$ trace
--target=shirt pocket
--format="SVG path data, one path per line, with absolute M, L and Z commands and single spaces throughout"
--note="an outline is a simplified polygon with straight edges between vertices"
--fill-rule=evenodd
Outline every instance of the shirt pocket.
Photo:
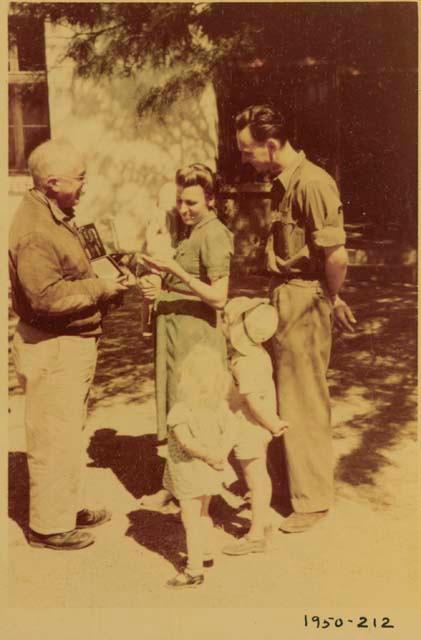
M 291 209 L 285 209 L 280 211 L 278 220 L 274 222 L 272 228 L 275 254 L 284 260 L 288 260 L 292 258 L 301 251 L 306 244 L 305 234 L 305 230 L 299 223 L 297 218 L 293 216 Z
M 199 255 L 197 251 L 191 246 L 182 243 L 178 247 L 175 254 L 174 258 L 179 265 L 189 273 L 199 275 Z

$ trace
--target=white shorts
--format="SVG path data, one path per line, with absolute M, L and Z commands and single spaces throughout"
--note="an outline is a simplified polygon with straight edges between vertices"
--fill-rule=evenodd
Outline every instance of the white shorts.
M 234 447 L 234 453 L 236 458 L 240 460 L 245 460 L 266 457 L 267 447 L 272 438 L 272 435 L 269 430 L 257 424 L 252 423 L 245 419 L 240 420 L 240 425 L 237 442 Z

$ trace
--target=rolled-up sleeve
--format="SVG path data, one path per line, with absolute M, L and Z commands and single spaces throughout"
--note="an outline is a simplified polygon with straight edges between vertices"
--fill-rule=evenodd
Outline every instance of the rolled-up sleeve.
M 229 276 L 230 270 L 230 263 L 233 252 L 233 241 L 231 232 L 221 224 L 211 233 L 207 233 L 203 240 L 200 253 L 202 263 L 206 270 L 207 276 L 211 279 L 215 279 Z
M 34 311 L 44 315 L 57 317 L 65 315 L 95 306 L 105 291 L 102 282 L 99 278 L 89 278 L 71 281 L 64 279 L 59 258 L 52 244 L 41 234 L 35 233 L 26 235 L 21 242 L 17 253 L 16 264 L 17 274 L 20 284 Z
M 310 227 L 312 234 L 312 239 L 315 245 L 320 248 L 327 248 L 345 244 L 346 237 L 343 225 L 343 207 L 335 184 L 322 181 L 312 181 L 306 185 L 303 194 L 303 209 L 307 218 L 310 222 Z

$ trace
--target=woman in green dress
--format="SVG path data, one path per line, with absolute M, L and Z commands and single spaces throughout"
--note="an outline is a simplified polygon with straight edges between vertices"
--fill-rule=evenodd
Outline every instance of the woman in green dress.
M 214 208 L 214 175 L 206 165 L 193 164 L 177 172 L 176 177 L 178 213 L 185 226 L 184 238 L 177 245 L 174 259 L 143 256 L 147 265 L 164 275 L 161 290 L 146 283 L 140 285 L 144 296 L 155 301 L 156 323 L 156 345 L 155 368 L 158 443 L 165 443 L 167 435 L 167 415 L 177 400 L 177 387 L 180 363 L 194 345 L 200 342 L 215 348 L 226 360 L 226 343 L 220 326 L 218 310 L 222 309 L 227 301 L 230 261 L 233 251 L 232 234 L 217 217 Z M 141 502 L 146 506 L 159 506 L 169 499 L 164 489 L 151 496 L 145 496 Z

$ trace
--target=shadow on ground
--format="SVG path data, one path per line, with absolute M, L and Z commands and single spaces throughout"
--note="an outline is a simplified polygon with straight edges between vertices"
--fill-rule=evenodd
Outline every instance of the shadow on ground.
M 151 338 L 143 338 L 140 332 L 140 298 L 135 288 L 125 293 L 123 304 L 109 313 L 104 322 L 104 332 L 100 344 L 99 354 L 94 386 L 94 393 L 89 405 L 93 408 L 100 402 L 104 407 L 113 404 L 117 395 L 128 404 L 136 404 L 144 402 L 153 397 L 153 390 L 145 389 L 145 382 L 153 380 L 154 372 L 154 348 Z
M 139 544 L 149 550 L 160 555 L 173 565 L 178 572 L 182 568 L 183 558 L 186 554 L 185 536 L 182 524 L 179 515 L 166 515 L 161 513 L 139 509 L 128 514 L 130 525 L 125 535 L 132 538 Z
M 29 476 L 27 460 L 27 455 L 23 452 L 15 451 L 8 454 L 8 489 L 9 517 L 16 522 L 23 531 L 27 532 L 29 521 Z
M 345 403 L 356 397 L 367 406 L 367 411 L 336 427 L 334 437 L 341 437 L 341 428 L 347 426 L 360 436 L 358 446 L 341 457 L 338 462 L 336 472 L 337 479 L 354 486 L 374 483 L 376 474 L 388 463 L 387 451 L 409 439 L 416 440 L 416 427 L 417 343 L 416 286 L 392 285 L 388 287 L 361 284 L 349 288 L 349 296 L 358 318 L 358 327 L 354 336 L 338 336 L 335 342 L 331 361 L 330 380 L 331 395 L 334 400 Z
M 180 515 L 169 515 L 153 511 L 138 509 L 128 514 L 130 524 L 125 536 L 130 537 L 143 547 L 160 555 L 173 565 L 177 571 L 181 570 L 186 557 L 186 545 L 185 534 Z M 215 527 L 223 529 L 227 533 L 238 538 L 245 534 L 249 527 L 249 519 L 242 517 L 233 509 L 227 505 L 221 497 L 217 496 L 211 502 L 210 514 Z
M 96 431 L 91 438 L 87 451 L 92 461 L 88 466 L 99 468 L 110 468 L 117 478 L 128 491 L 137 499 L 146 494 L 151 494 L 161 488 L 164 465 L 164 460 L 156 455 L 156 436 L 150 434 L 139 436 L 120 435 L 113 429 L 104 428 Z

